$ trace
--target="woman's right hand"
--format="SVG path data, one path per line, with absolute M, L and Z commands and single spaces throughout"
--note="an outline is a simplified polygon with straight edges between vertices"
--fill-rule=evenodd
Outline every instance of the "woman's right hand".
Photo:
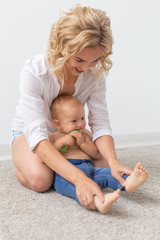
M 96 208 L 94 201 L 94 197 L 95 195 L 99 198 L 102 203 L 104 202 L 104 196 L 102 192 L 100 187 L 92 180 L 85 175 L 81 180 L 76 183 L 76 193 L 81 205 L 85 208 L 90 209 L 96 209 Z

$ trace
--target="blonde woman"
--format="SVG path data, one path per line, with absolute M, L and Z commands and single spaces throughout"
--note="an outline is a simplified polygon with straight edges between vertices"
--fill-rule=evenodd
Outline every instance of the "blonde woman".
M 106 75 L 112 65 L 109 57 L 112 53 L 112 36 L 110 26 L 110 21 L 105 12 L 88 7 L 83 7 L 76 5 L 75 7 L 63 15 L 51 28 L 49 39 L 48 49 L 47 54 L 37 55 L 29 59 L 25 64 L 21 72 L 20 79 L 20 96 L 12 126 L 12 149 L 13 161 L 17 169 L 16 176 L 19 182 L 26 187 L 38 192 L 43 192 L 48 190 L 51 186 L 53 182 L 54 172 L 56 172 L 64 178 L 75 185 L 77 197 L 82 206 L 89 209 L 95 209 L 93 195 L 97 195 L 101 202 L 104 203 L 104 197 L 99 186 L 85 175 L 82 171 L 78 169 L 65 159 L 50 142 L 48 136 L 57 130 L 53 124 L 50 109 L 53 100 L 58 96 L 64 94 L 72 95 L 88 106 L 89 112 L 89 123 L 92 133 L 92 139 L 95 143 L 101 155 L 99 161 L 93 160 L 95 166 L 105 167 L 109 165 L 113 176 L 125 187 L 125 181 L 122 177 L 122 174 L 131 174 L 133 170 L 121 164 L 117 161 L 108 114 L 106 100 Z

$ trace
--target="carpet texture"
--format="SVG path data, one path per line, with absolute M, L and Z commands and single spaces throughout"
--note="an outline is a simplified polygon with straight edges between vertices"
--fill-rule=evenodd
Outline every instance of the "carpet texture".
M 160 146 L 148 146 L 146 147 L 138 147 L 118 149 L 117 155 L 120 162 L 133 168 L 140 160 L 149 172 L 149 177 L 146 183 L 133 193 L 122 193 L 118 201 L 113 204 L 107 214 L 103 215 L 96 211 L 86 210 L 81 207 L 72 199 L 60 195 L 52 189 L 45 193 L 37 193 L 25 188 L 18 183 L 15 177 L 15 168 L 11 161 L 0 161 L 0 240 L 62 240 L 117 240 L 121 239 L 138 240 L 156 240 L 160 239 L 160 152 Z M 106 188 L 105 192 L 112 192 Z

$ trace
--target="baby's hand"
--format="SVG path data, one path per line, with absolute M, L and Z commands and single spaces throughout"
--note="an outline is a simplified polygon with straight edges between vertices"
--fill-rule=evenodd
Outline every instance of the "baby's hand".
M 74 145 L 74 140 L 72 136 L 70 135 L 65 135 L 63 138 L 64 142 L 62 143 L 66 146 L 70 146 L 70 147 Z
M 83 133 L 75 130 L 73 131 L 68 135 L 74 137 L 76 140 L 78 146 L 79 144 L 79 146 L 83 143 L 84 143 L 85 140 L 84 135 Z

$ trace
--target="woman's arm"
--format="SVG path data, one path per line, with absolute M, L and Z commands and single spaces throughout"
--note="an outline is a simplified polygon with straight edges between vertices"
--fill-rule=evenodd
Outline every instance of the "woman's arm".
M 102 157 L 108 162 L 111 169 L 112 175 L 123 185 L 124 185 L 124 181 L 121 177 L 123 173 L 129 174 L 133 171 L 132 170 L 120 164 L 117 159 L 115 150 L 114 143 L 112 136 L 112 132 L 110 124 L 108 111 L 107 107 L 106 96 L 106 82 L 105 75 L 101 74 L 100 78 L 98 80 L 98 87 L 95 87 L 87 103 L 88 104 L 89 112 L 89 126 L 91 127 L 92 133 L 93 134 L 92 139 L 96 144 L 99 151 Z
M 111 136 L 107 135 L 106 135 L 98 138 L 95 143 L 96 143 L 98 149 L 101 154 L 108 163 L 111 169 L 112 174 L 124 187 L 125 183 L 125 182 L 123 178 L 122 179 L 122 174 L 131 174 L 132 172 L 133 171 L 129 168 L 125 166 L 120 164 L 117 159 L 116 154 L 113 138 Z
M 80 170 L 73 165 L 62 156 L 53 145 L 47 140 L 42 140 L 36 147 L 34 150 L 40 157 L 45 164 L 51 169 L 56 172 L 67 180 L 72 183 L 76 186 L 76 193 L 80 202 L 83 207 L 88 208 L 95 209 L 94 198 L 93 200 L 93 196 L 95 193 L 102 202 L 104 201 L 104 197 L 100 188 L 95 182 L 90 179 Z M 87 199 L 86 203 L 83 201 L 84 197 Z

